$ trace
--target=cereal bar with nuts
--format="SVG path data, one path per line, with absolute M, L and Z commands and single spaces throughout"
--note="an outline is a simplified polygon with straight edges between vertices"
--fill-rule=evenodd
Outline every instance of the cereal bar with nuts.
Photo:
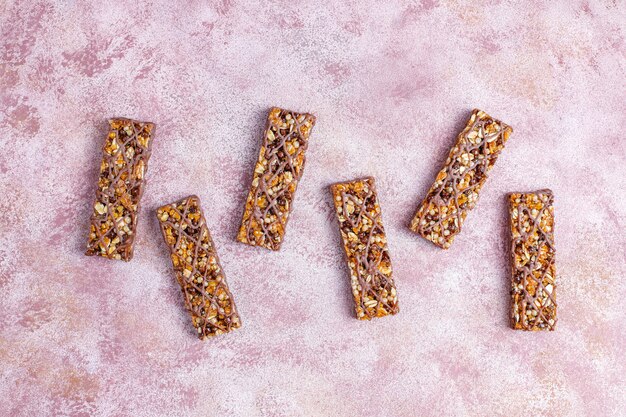
M 185 299 L 185 305 L 191 316 L 193 325 L 201 339 L 229 332 L 241 326 L 240 319 L 232 296 L 230 292 L 197 196 L 190 196 L 182 200 L 158 208 L 156 213 L 164 239 L 170 250 L 170 255 L 175 273 Z
M 480 191 L 486 180 L 489 172 L 492 168 L 512 131 L 511 127 L 491 117 L 481 110 L 474 109 L 465 129 L 459 134 L 456 144 L 451 150 L 444 166 L 437 175 L 435 181 L 411 222 L 410 229 L 443 249 L 450 248 L 455 236 L 460 232 L 468 211 L 475 207 Z
M 269 113 L 262 145 L 253 175 L 252 183 L 245 206 L 242 223 L 237 237 L 238 241 L 254 246 L 260 246 L 273 250 L 279 250 L 283 240 L 289 216 L 292 209 L 295 191 L 302 175 L 305 163 L 305 156 L 310 134 L 316 120 L 315 116 L 305 113 L 298 113 L 278 108 L 272 108 Z
M 511 324 L 514 329 L 535 331 L 540 330 L 554 330 L 557 320 L 555 253 L 553 232 L 554 228 L 554 212 L 553 203 L 554 199 L 552 191 L 547 189 L 528 193 L 514 193 L 509 195 L 509 208 L 511 224 L 511 255 L 512 269 L 511 292 L 512 299 L 511 314 Z
M 369 320 L 373 318 L 396 314 L 399 310 L 396 288 L 392 276 L 392 268 L 387 245 L 387 240 L 382 221 L 381 209 L 378 202 L 374 178 L 369 177 L 352 181 L 331 185 L 336 214 L 339 221 L 340 229 L 351 277 L 351 287 L 356 309 L 357 318 L 363 320 Z
M 98 255 L 107 258 L 128 261 L 132 259 L 137 226 L 137 221 L 140 201 L 146 184 L 145 177 L 151 152 L 155 124 L 121 118 L 109 119 L 109 132 L 105 141 L 97 186 L 96 199 L 93 206 L 86 255 Z

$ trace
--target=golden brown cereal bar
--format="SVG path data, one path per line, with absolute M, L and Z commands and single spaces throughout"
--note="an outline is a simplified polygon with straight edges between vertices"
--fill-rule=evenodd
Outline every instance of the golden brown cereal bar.
M 191 196 L 177 202 L 158 208 L 157 215 L 163 236 L 171 252 L 171 258 L 175 273 L 185 298 L 185 305 L 191 316 L 193 325 L 197 330 L 200 339 L 229 332 L 241 326 L 241 324 L 232 295 L 229 290 L 212 240 L 201 209 L 198 197 Z
M 289 215 L 292 209 L 295 192 L 303 172 L 305 161 L 305 152 L 308 146 L 309 136 L 316 119 L 312 114 L 298 113 L 273 107 L 269 113 L 262 146 L 255 167 L 250 191 L 245 206 L 242 223 L 238 235 L 238 241 L 255 246 L 260 246 L 273 250 L 279 250 L 282 243 Z
M 553 233 L 554 229 L 554 222 L 553 193 L 548 189 L 527 193 L 514 193 L 509 195 L 511 226 L 512 286 L 511 293 L 512 297 L 511 322 L 513 328 L 523 330 L 554 330 L 557 321 L 555 254 Z
M 356 309 L 357 318 L 363 320 L 395 314 L 399 311 L 396 289 L 392 276 L 392 268 L 387 246 L 386 234 L 383 227 L 380 207 L 378 202 L 374 179 L 370 177 L 347 182 L 335 184 L 331 186 L 335 207 L 351 277 L 351 286 Z
M 97 255 L 112 259 L 132 260 L 140 200 L 146 183 L 145 177 L 150 156 L 155 125 L 152 123 L 120 118 L 109 119 L 110 128 L 103 149 L 103 156 L 91 221 L 86 255 Z
M 469 210 L 474 207 L 478 199 L 480 190 L 512 131 L 511 127 L 491 117 L 481 110 L 474 110 L 464 130 L 460 133 L 456 144 L 451 150 L 444 166 L 438 174 L 426 197 L 421 204 L 410 225 L 410 229 L 443 249 L 449 248 L 460 230 Z

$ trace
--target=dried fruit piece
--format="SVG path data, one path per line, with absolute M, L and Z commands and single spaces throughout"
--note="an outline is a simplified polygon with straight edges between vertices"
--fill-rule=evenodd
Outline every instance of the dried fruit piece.
M 145 177 L 150 156 L 155 127 L 153 123 L 136 121 L 128 119 L 118 118 L 109 120 L 110 129 L 103 147 L 103 159 L 101 163 L 99 179 L 97 185 L 96 200 L 93 207 L 86 255 L 97 255 L 112 259 L 130 261 L 132 257 L 137 225 L 137 217 L 141 198 L 146 184 Z
M 388 251 L 386 235 L 383 227 L 380 207 L 378 202 L 374 179 L 370 177 L 347 182 L 335 184 L 331 186 L 335 207 L 351 277 L 351 287 L 356 309 L 357 318 L 363 320 L 395 314 L 399 311 L 396 288 L 392 276 L 392 267 Z

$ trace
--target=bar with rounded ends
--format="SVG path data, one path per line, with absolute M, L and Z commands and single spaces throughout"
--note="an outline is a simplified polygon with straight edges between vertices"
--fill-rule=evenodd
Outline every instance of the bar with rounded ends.
M 511 312 L 511 324 L 514 329 L 535 331 L 540 330 L 554 330 L 557 320 L 555 251 L 554 240 L 554 210 L 553 206 L 554 198 L 551 190 L 547 189 L 528 193 L 513 193 L 509 195 L 509 208 L 511 223 L 511 259 L 512 267 L 511 290 L 512 301 Z
M 351 285 L 357 318 L 361 320 L 369 320 L 375 317 L 398 314 L 399 310 L 396 288 L 392 275 L 392 268 L 387 245 L 387 240 L 382 221 L 382 217 L 373 178 L 369 177 L 342 183 L 338 183 L 331 186 L 336 214 L 339 221 L 340 229 L 351 277 Z
M 305 153 L 307 149 L 310 134 L 316 120 L 315 116 L 305 113 L 298 113 L 273 107 L 269 113 L 262 146 L 255 167 L 251 186 L 246 202 L 241 226 L 237 237 L 238 241 L 254 246 L 260 246 L 272 250 L 279 250 L 283 240 L 289 216 L 292 211 L 294 196 L 305 166 Z
M 147 171 L 155 128 L 153 123 L 120 118 L 109 119 L 110 130 L 105 141 L 96 194 L 96 200 L 93 206 L 86 255 L 98 255 L 106 258 L 128 261 L 132 260 L 140 202 L 146 183 L 145 176 Z
M 230 292 L 197 196 L 190 196 L 177 202 L 160 207 L 156 213 L 164 239 L 170 250 L 170 255 L 175 273 L 185 299 L 185 306 L 191 316 L 193 325 L 201 339 L 229 332 L 241 326 L 241 322 L 232 296 Z
M 511 127 L 491 117 L 483 111 L 474 109 L 464 130 L 460 133 L 456 144 L 451 150 L 444 166 L 437 175 L 436 179 L 411 222 L 410 229 L 443 249 L 448 249 L 461 229 L 468 212 L 475 207 L 480 191 L 512 131 Z

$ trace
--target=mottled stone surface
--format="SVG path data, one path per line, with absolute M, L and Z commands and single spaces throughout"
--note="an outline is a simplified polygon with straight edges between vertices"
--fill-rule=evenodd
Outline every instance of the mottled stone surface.
M 305 416 L 485 416 L 621 416 L 626 408 L 626 237 L 626 181 L 625 4 L 621 1 L 451 1 L 423 0 L 419 2 L 375 1 L 285 2 L 215 1 L 211 6 L 171 1 L 61 2 L 3 0 L 0 9 L 0 416 L 90 415 Z M 110 116 L 155 121 L 157 129 L 133 261 L 128 264 L 83 256 L 102 145 Z M 200 343 L 193 334 L 153 212 L 159 206 L 191 194 L 199 195 L 244 325 L 239 331 Z M 315 114 L 318 118 L 283 247 L 276 254 L 235 242 L 268 108 L 274 105 Z M 511 125 L 515 130 L 452 249 L 444 252 L 409 231 L 407 226 L 474 106 Z M 506 192 L 551 188 L 555 194 L 559 319 L 556 332 L 522 333 L 509 329 L 509 270 Z M 354 320 L 349 280 L 327 185 L 368 174 L 376 178 L 402 312 L 370 323 Z

